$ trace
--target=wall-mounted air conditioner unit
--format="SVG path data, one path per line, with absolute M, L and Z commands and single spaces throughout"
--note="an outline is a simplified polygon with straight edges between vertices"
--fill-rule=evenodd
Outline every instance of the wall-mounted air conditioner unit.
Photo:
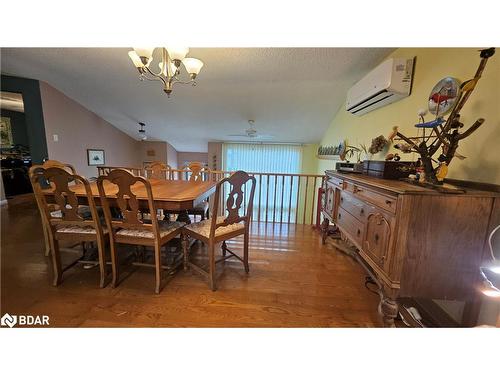
M 414 59 L 396 58 L 392 58 L 385 61 L 358 82 L 348 91 L 346 107 L 347 111 L 356 115 L 362 115 L 378 108 L 399 100 L 410 95 Z

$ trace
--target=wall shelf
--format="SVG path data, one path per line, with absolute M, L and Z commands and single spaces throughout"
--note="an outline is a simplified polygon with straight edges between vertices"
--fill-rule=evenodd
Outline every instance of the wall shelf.
M 329 160 L 340 160 L 340 155 L 316 155 L 316 156 L 318 159 Z

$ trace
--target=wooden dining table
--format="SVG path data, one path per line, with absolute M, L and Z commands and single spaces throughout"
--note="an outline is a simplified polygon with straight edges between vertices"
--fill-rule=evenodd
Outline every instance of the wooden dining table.
M 156 209 L 161 209 L 180 212 L 182 213 L 193 208 L 214 193 L 216 188 L 216 182 L 212 181 L 196 181 L 149 179 L 151 185 L 153 198 Z M 140 208 L 147 209 L 148 205 L 147 193 L 144 184 L 137 183 L 131 187 L 131 191 L 136 197 L 139 202 Z M 75 184 L 70 187 L 77 197 L 80 204 L 84 205 L 88 203 L 86 192 L 83 184 Z M 118 191 L 118 186 L 105 180 L 103 185 L 106 195 L 109 199 L 110 205 L 114 205 L 114 199 Z M 101 205 L 97 184 L 95 181 L 90 184 L 96 205 Z M 50 188 L 45 191 L 46 196 L 51 196 Z

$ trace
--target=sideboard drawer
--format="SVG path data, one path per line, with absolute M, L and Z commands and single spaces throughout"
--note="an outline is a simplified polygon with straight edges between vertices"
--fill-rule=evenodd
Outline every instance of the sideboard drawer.
M 340 228 L 350 239 L 357 247 L 361 248 L 363 242 L 364 230 L 364 224 L 359 221 L 352 215 L 347 212 L 347 211 L 340 207 L 336 219 L 337 223 Z
M 360 200 L 355 198 L 352 194 L 345 191 L 342 191 L 340 195 L 340 207 L 341 207 L 355 217 L 355 218 L 364 223 L 366 219 L 368 211 L 368 208 L 366 204 Z
M 336 187 L 337 188 L 343 189 L 344 187 L 344 181 L 340 179 L 333 177 L 329 177 L 327 181 L 327 184 L 331 184 L 331 185 Z
M 390 196 L 382 194 L 359 185 L 354 184 L 350 184 L 347 190 L 352 192 L 353 196 L 361 200 L 365 200 L 383 209 L 396 214 L 397 197 Z

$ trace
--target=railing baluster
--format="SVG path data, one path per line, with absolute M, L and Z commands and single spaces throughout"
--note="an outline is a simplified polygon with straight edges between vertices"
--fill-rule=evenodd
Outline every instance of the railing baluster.
M 309 176 L 306 176 L 305 196 L 304 203 L 303 221 L 302 225 L 303 224 L 306 224 L 306 219 L 307 201 L 308 190 L 309 180 Z
M 289 197 L 288 214 L 288 219 L 287 223 L 289 224 L 290 222 L 291 214 L 292 200 L 293 182 L 293 177 L 295 176 L 290 176 L 290 188 Z
M 262 174 L 260 174 L 259 177 L 259 186 L 258 184 L 259 190 L 259 195 L 258 212 L 258 222 L 260 222 L 261 208 L 261 201 L 262 183 Z
M 297 197 L 296 207 L 295 222 L 296 225 L 298 222 L 298 215 L 299 207 L 300 195 L 300 191 L 301 177 L 299 174 L 298 179 Z
M 284 192 L 285 186 L 285 175 L 283 175 L 282 178 L 281 199 L 280 216 L 280 223 L 282 223 L 283 215 Z
M 313 188 L 313 195 L 311 205 L 311 220 L 310 224 L 312 225 L 313 223 L 313 219 L 314 211 L 316 206 L 315 201 L 317 187 L 317 178 L 315 175 L 314 179 Z
M 275 174 L 274 176 L 275 178 L 274 195 L 273 206 L 273 223 L 275 223 L 276 206 L 277 202 L 276 203 L 277 193 L 277 185 L 278 175 Z
M 267 174 L 266 182 L 267 186 L 266 197 L 266 218 L 265 222 L 268 222 L 268 218 L 269 204 L 269 182 L 270 174 Z

